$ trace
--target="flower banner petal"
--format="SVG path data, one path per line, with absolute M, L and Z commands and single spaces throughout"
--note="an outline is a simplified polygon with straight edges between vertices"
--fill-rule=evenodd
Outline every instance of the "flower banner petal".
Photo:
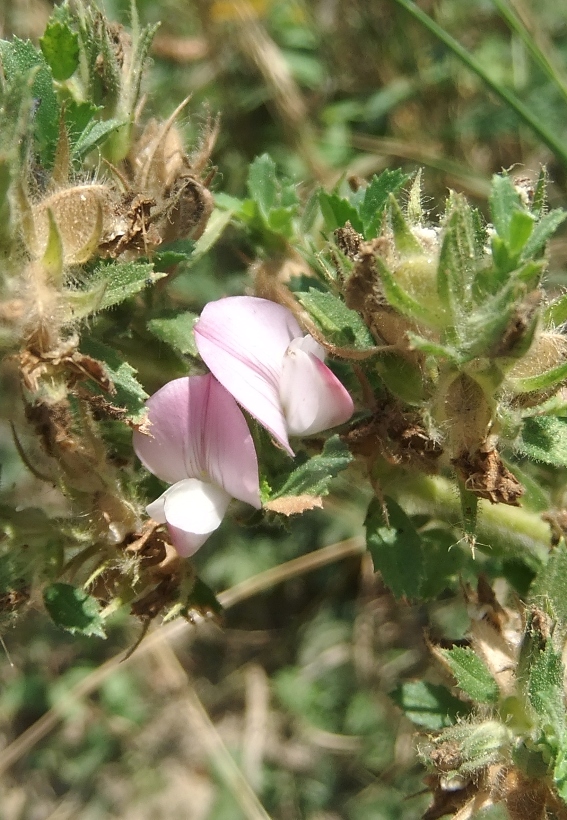
M 279 397 L 279 387 L 284 355 L 292 339 L 303 334 L 292 313 L 285 307 L 264 299 L 244 296 L 240 297 L 229 297 L 206 305 L 195 327 L 195 339 L 200 355 L 218 380 L 240 404 L 264 426 L 292 456 Z

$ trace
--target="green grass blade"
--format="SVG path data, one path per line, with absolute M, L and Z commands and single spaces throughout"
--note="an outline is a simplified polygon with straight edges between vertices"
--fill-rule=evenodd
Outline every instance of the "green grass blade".
M 401 6 L 442 42 L 474 73 L 507 105 L 511 108 L 524 123 L 528 125 L 539 138 L 554 154 L 561 163 L 567 167 L 567 149 L 560 138 L 549 131 L 541 119 L 529 110 L 513 92 L 503 86 L 489 75 L 478 61 L 447 32 L 410 0 L 394 0 Z

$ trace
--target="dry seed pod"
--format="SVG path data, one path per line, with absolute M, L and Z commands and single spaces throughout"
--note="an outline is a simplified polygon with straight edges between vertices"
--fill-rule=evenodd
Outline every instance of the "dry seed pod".
M 33 234 L 27 238 L 32 253 L 36 258 L 44 256 L 48 244 L 50 224 L 49 211 L 53 215 L 61 240 L 64 264 L 69 265 L 83 264 L 94 255 L 109 219 L 110 207 L 113 197 L 111 189 L 106 185 L 93 184 L 77 186 L 60 191 L 46 198 L 32 208 Z

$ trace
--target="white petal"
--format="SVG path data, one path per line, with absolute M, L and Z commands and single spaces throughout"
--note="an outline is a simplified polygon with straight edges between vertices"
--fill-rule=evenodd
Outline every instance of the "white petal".
M 161 496 L 146 507 L 146 511 L 153 520 L 161 524 L 166 523 L 165 513 L 164 508 L 166 491 Z
M 171 526 L 186 532 L 200 535 L 212 533 L 220 525 L 230 501 L 231 497 L 224 489 L 215 485 L 195 479 L 185 479 L 170 487 L 164 494 L 164 509 L 166 521 Z
M 305 339 L 293 339 L 287 350 L 284 359 L 280 384 L 280 398 L 290 435 L 307 435 L 319 432 L 343 423 L 351 417 L 354 409 L 352 399 L 342 384 L 316 354 L 304 351 Z M 312 347 L 310 342 L 307 347 Z

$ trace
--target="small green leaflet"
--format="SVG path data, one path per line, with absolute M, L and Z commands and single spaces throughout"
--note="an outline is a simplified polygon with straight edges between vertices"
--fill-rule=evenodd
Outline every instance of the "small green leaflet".
M 368 549 L 372 557 L 375 571 L 381 572 L 384 581 L 392 591 L 396 597 L 406 596 L 410 598 L 418 597 L 423 577 L 424 558 L 422 541 L 412 522 L 401 508 L 390 498 L 384 499 L 387 515 L 386 521 L 383 507 L 379 500 L 375 498 L 370 502 L 365 521 Z
M 272 500 L 282 497 L 308 494 L 314 496 L 326 495 L 329 491 L 329 485 L 332 479 L 349 465 L 353 458 L 346 444 L 343 443 L 337 434 L 326 440 L 322 453 L 311 458 L 295 469 L 280 488 L 270 496 Z
M 198 352 L 196 346 L 193 332 L 193 328 L 200 316 L 188 311 L 172 317 L 160 318 L 151 319 L 147 324 L 148 330 L 155 336 L 178 352 L 184 355 L 190 355 L 194 357 L 198 357 Z
M 556 627 L 561 635 L 565 633 L 567 626 L 567 547 L 564 540 L 561 540 L 555 549 L 551 551 L 548 562 L 538 573 L 531 590 L 531 599 L 548 613 L 558 622 Z
M 499 687 L 482 660 L 475 653 L 471 648 L 461 647 L 455 647 L 449 650 L 439 649 L 439 653 L 446 661 L 459 686 L 474 703 L 495 704 L 499 698 Z
M 394 701 L 403 711 L 406 716 L 417 725 L 433 731 L 437 731 L 452 725 L 459 716 L 463 717 L 469 711 L 468 706 L 452 695 L 445 687 L 422 681 L 411 681 L 402 684 L 390 695 Z
M 52 71 L 54 79 L 58 81 L 64 81 L 71 77 L 79 65 L 79 48 L 78 35 L 69 28 L 66 24 L 52 20 L 48 24 L 44 34 L 40 39 L 40 46 L 43 54 Z
M 403 173 L 400 169 L 392 170 L 387 169 L 378 176 L 374 175 L 366 189 L 359 210 L 364 229 L 363 233 L 366 240 L 374 238 L 380 233 L 382 222 L 383 213 L 390 194 L 396 193 L 411 177 Z
M 286 180 L 279 180 L 276 173 L 276 165 L 269 155 L 265 154 L 254 160 L 250 166 L 247 182 L 248 191 L 257 209 L 262 222 L 271 231 L 289 238 L 293 233 L 292 220 L 296 213 L 298 205 L 298 199 L 295 189 L 295 184 Z
M 375 347 L 375 342 L 366 325 L 357 312 L 348 308 L 341 300 L 330 293 L 310 288 L 308 292 L 298 292 L 294 294 L 320 327 L 327 340 L 334 345 L 341 347 L 351 347 L 357 350 L 368 350 Z
M 149 396 L 135 378 L 136 371 L 118 352 L 93 338 L 82 340 L 81 351 L 103 363 L 108 374 L 114 385 L 116 392 L 110 397 L 101 391 L 98 385 L 92 385 L 92 392 L 103 395 L 111 401 L 113 406 L 126 410 L 125 420 L 130 421 L 133 425 L 137 426 L 143 423 L 146 417 L 145 401 Z
M 100 606 L 96 600 L 82 589 L 65 583 L 56 583 L 49 586 L 44 590 L 43 597 L 45 606 L 54 623 L 73 634 L 80 634 L 87 637 L 89 636 L 106 637 L 100 612 Z
M 513 213 L 522 209 L 519 195 L 511 179 L 507 174 L 493 176 L 491 193 L 489 198 L 491 218 L 493 224 L 500 238 L 508 244 L 510 240 L 510 225 Z

